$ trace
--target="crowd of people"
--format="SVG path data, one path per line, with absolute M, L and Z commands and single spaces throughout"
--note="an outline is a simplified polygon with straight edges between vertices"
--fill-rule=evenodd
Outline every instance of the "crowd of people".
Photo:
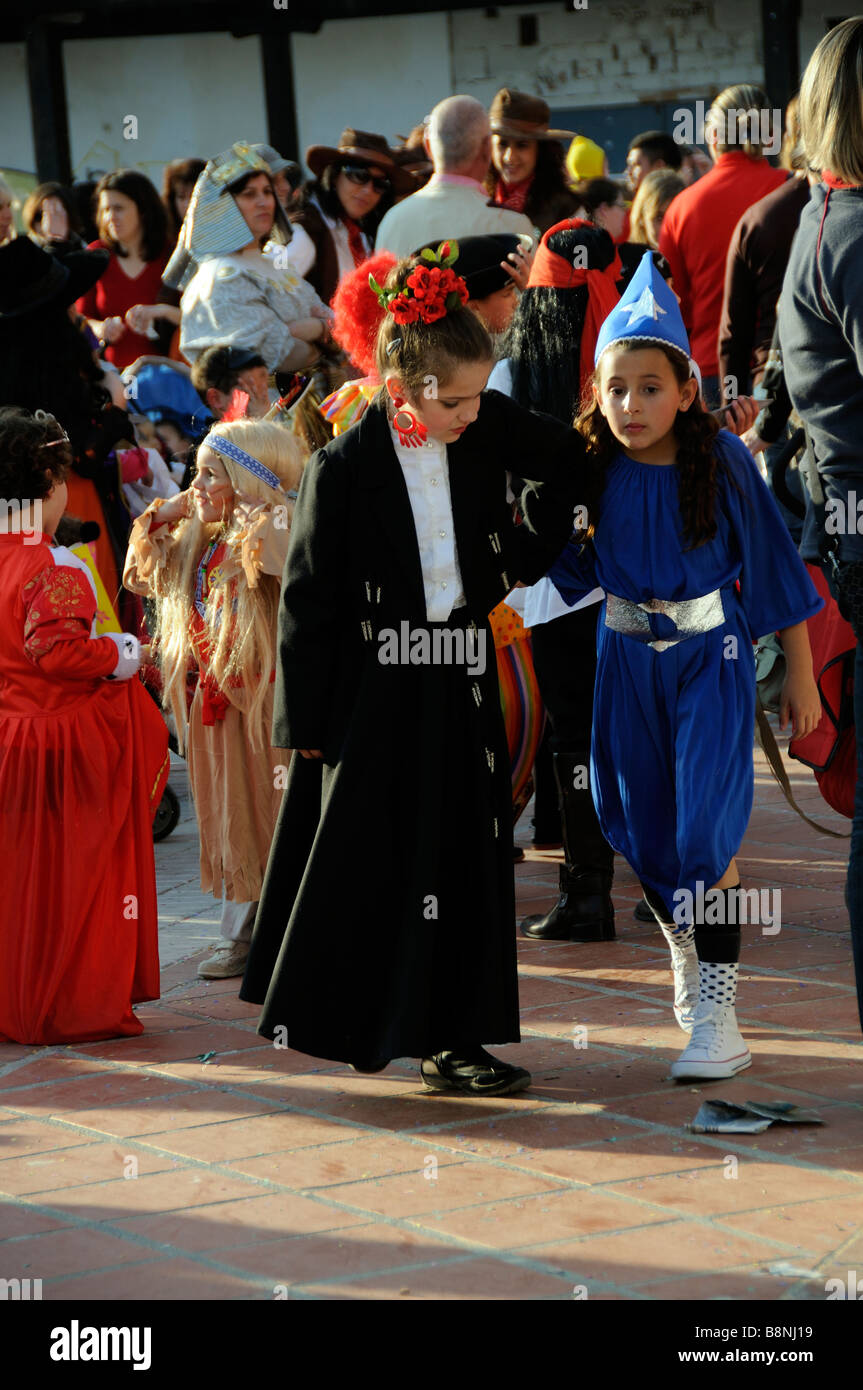
M 260 1033 L 367 1073 L 410 1055 L 428 1088 L 497 1095 L 524 1090 L 531 1075 L 485 1048 L 519 1040 L 512 830 L 534 793 L 534 845 L 564 849 L 557 904 L 520 924 L 526 938 L 573 945 L 614 940 L 613 861 L 622 854 L 645 890 L 636 915 L 659 924 L 669 946 L 676 1020 L 689 1038 L 671 1073 L 679 1079 L 729 1078 L 752 1063 L 734 1011 L 744 902 L 736 862 L 753 797 L 754 642 L 777 635 L 786 669 L 777 708 L 800 747 L 823 720 L 809 635 L 835 594 L 858 636 L 863 625 L 863 552 L 857 534 L 826 536 L 825 502 L 854 497 L 863 373 L 855 232 L 863 174 L 863 19 L 842 22 L 818 45 L 787 116 L 780 165 L 769 160 L 768 95 L 750 84 L 721 91 L 706 114 L 706 154 L 654 129 L 633 138 L 619 180 L 593 140 L 554 126 L 545 100 L 504 87 L 487 109 L 467 95 L 444 98 L 400 145 L 357 127 L 304 153 L 308 174 L 268 144 L 247 144 L 166 166 L 161 193 L 141 171 L 116 169 L 87 191 L 44 182 L 26 200 L 16 236 L 12 192 L 0 181 L 0 616 L 0 789 L 4 852 L 18 885 L 0 906 L 0 1040 L 60 1044 L 141 1032 L 133 1004 L 159 996 L 152 818 L 166 787 L 169 723 L 187 763 L 199 829 L 201 888 L 221 902 L 221 942 L 199 975 L 242 978 L 241 997 L 261 1006 Z M 803 559 L 798 519 L 770 496 L 793 427 L 805 429 Z M 863 981 L 863 780 L 859 778 L 847 894 L 859 981 Z M 863 672 L 854 691 L 863 731 Z

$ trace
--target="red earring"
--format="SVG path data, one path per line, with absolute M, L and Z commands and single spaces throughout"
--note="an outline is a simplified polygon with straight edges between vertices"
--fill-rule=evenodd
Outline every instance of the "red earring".
M 427 429 L 405 406 L 399 406 L 392 421 L 402 447 L 420 447 L 427 439 Z

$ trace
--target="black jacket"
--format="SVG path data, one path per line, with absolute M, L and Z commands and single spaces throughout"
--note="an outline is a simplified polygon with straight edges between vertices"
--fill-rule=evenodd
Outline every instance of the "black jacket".
M 418 545 L 406 483 L 393 447 L 384 406 L 373 402 L 359 423 L 309 459 L 299 490 L 282 588 L 273 734 L 274 747 L 323 749 L 327 763 L 336 763 L 349 724 L 365 663 L 377 660 L 379 631 L 406 620 L 414 627 L 426 623 L 425 595 Z M 569 538 L 580 487 L 585 445 L 571 427 L 523 409 L 497 391 L 484 392 L 478 417 L 459 440 L 448 446 L 448 462 L 457 552 L 468 613 L 479 628 L 517 581 L 534 582 L 546 572 Z M 506 496 L 507 471 L 530 477 L 519 500 L 526 524 L 515 526 Z
M 802 212 L 809 199 L 809 186 L 806 178 L 791 177 L 782 185 L 756 202 L 743 214 L 734 231 L 727 254 L 724 294 L 718 341 L 719 375 L 722 380 L 731 375 L 737 382 L 737 394 L 745 394 L 751 379 L 753 385 L 761 384 L 776 320 L 776 307 L 792 244 Z
M 859 252 L 863 230 L 863 188 L 856 187 L 831 191 L 828 204 L 825 184 L 814 186 L 793 244 L 779 306 L 779 326 L 786 382 L 791 401 L 804 422 L 817 468 L 824 479 L 827 498 L 846 499 L 849 491 L 863 496 L 863 263 Z M 840 559 L 863 563 L 863 537 L 853 526 L 840 536 Z

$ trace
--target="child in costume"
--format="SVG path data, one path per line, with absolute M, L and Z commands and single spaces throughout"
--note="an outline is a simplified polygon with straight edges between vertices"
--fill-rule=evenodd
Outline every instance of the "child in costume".
M 319 408 L 337 435 L 357 422 L 379 391 L 381 384 L 375 366 L 376 339 L 385 311 L 368 280 L 383 281 L 396 263 L 396 256 L 382 250 L 342 277 L 332 302 L 334 314 L 333 336 L 364 376 L 348 382 L 326 398 Z M 533 666 L 530 638 L 517 611 L 502 601 L 489 616 L 497 661 L 501 701 L 512 773 L 513 826 L 533 794 L 532 770 L 544 725 L 544 713 Z M 453 270 L 465 280 L 469 295 L 468 306 L 479 316 L 491 334 L 501 330 L 503 318 L 515 308 L 513 265 L 506 271 L 503 258 L 521 259 L 519 239 L 513 235 L 467 237 L 460 242 Z M 524 859 L 523 851 L 514 846 L 514 859 Z
M 564 860 L 559 869 L 559 899 L 548 913 L 529 916 L 521 924 L 522 933 L 537 940 L 596 941 L 615 938 L 614 909 L 611 897 L 614 854 L 600 831 L 587 778 L 596 658 L 597 594 L 573 613 L 559 603 L 561 616 L 535 626 L 531 640 L 539 692 L 549 717 L 551 766 L 557 795 Z M 583 389 L 593 369 L 593 353 L 600 324 L 618 299 L 619 258 L 608 232 L 581 219 L 570 219 L 554 225 L 543 235 L 506 339 L 507 356 L 497 363 L 489 383 L 527 408 L 544 411 L 569 424 L 579 411 Z M 537 788 L 536 825 L 540 824 L 545 763 L 540 756 L 536 771 Z
M 272 1038 L 284 1026 L 290 1048 L 371 1071 L 381 1070 L 393 1057 L 417 1057 L 427 1087 L 495 1095 L 522 1090 L 530 1073 L 490 1055 L 483 1044 L 519 1041 L 510 825 L 511 779 L 487 615 L 519 579 L 539 578 L 569 537 L 584 444 L 572 429 L 523 410 L 485 387 L 492 365 L 492 340 L 466 304 L 469 290 L 452 269 L 455 243 L 395 265 L 381 294 L 386 311 L 377 336 L 376 369 L 383 386 L 357 423 L 309 460 L 300 489 L 282 590 L 274 737 L 301 754 L 292 761 L 240 997 L 264 1005 L 259 1032 Z M 516 528 L 506 496 L 506 472 L 529 459 L 532 478 L 521 495 L 525 524 Z
M 65 477 L 72 462 L 73 449 L 54 416 L 11 408 L 0 411 L 0 489 L 8 515 L 0 520 L 0 847 L 4 869 L 4 891 L 0 896 L 0 1042 L 62 1044 L 141 1034 L 143 1026 L 131 1010 L 134 1003 L 159 997 L 158 924 L 152 825 L 168 772 L 167 730 L 138 679 L 138 639 L 122 632 L 95 635 L 99 616 L 95 583 L 84 560 L 50 541 L 67 504 Z M 19 505 L 9 514 L 8 498 Z
M 595 468 L 580 531 L 548 575 L 568 604 L 599 585 L 605 590 L 599 636 L 590 779 L 603 834 L 637 872 L 672 952 L 677 1020 L 692 1037 L 671 1071 L 677 1079 L 730 1077 L 752 1063 L 735 1016 L 741 917 L 736 855 L 748 822 L 753 794 L 754 664 L 752 642 L 779 629 L 788 667 L 781 703 L 782 727 L 791 716 L 796 736 L 815 728 L 821 707 L 813 676 L 806 621 L 822 604 L 748 450 L 703 409 L 678 302 L 646 253 L 624 296 L 602 325 L 596 345 L 592 403 L 577 421 Z
M 197 472 L 190 489 L 170 499 L 154 501 L 133 524 L 123 584 L 157 602 L 155 645 L 161 661 L 164 702 L 174 713 L 181 749 L 185 746 L 200 835 L 201 889 L 223 899 L 221 926 L 224 943 L 197 973 L 208 979 L 242 974 L 281 794 L 288 756 L 270 744 L 279 581 L 287 548 L 291 514 L 302 467 L 300 450 L 290 431 L 270 421 L 222 420 L 205 438 L 197 452 Z M 190 663 L 198 665 L 198 684 L 187 717 L 186 678 Z

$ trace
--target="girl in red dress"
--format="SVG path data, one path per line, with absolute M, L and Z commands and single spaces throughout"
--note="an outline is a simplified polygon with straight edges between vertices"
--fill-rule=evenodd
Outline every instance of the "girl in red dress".
M 160 800 L 168 769 L 167 730 L 136 676 L 140 658 L 136 638 L 124 633 L 93 636 L 97 606 L 95 588 L 85 563 L 50 540 L 66 505 L 65 477 L 72 451 L 54 416 L 8 408 L 0 410 L 0 493 L 6 500 L 0 520 L 0 856 L 7 875 L 0 903 L 0 1042 L 69 1044 L 143 1032 L 131 1005 L 159 996 L 156 890 L 151 818 Z

